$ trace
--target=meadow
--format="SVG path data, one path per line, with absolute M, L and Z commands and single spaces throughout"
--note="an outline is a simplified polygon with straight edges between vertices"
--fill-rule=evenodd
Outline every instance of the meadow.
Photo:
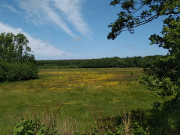
M 142 68 L 91 68 L 87 69 L 75 68 L 65 68 L 63 69 L 40 69 L 39 74 L 39 79 L 26 81 L 10 82 L 5 82 L 0 84 L 0 134 L 11 134 L 16 123 L 22 118 L 39 117 L 42 121 L 47 122 L 51 117 L 55 117 L 57 125 L 57 130 L 62 133 L 67 131 L 70 132 L 74 132 L 78 131 L 84 133 L 88 133 L 92 128 L 96 126 L 99 121 L 104 121 L 122 116 L 126 113 L 128 113 L 133 110 L 140 109 L 146 110 L 151 108 L 154 101 L 159 100 L 156 95 L 146 89 L 144 85 L 140 84 L 136 79 L 142 72 Z

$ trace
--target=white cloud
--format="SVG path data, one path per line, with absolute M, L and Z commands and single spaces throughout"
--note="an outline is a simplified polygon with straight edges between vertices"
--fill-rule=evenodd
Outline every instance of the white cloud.
M 66 56 L 71 56 L 73 55 L 65 51 L 61 50 L 58 48 L 57 48 L 50 44 L 39 39 L 34 38 L 27 33 L 26 33 L 20 28 L 14 28 L 0 22 L 0 33 L 7 32 L 5 33 L 10 32 L 11 32 L 15 34 L 20 33 L 22 33 L 27 37 L 29 41 L 29 45 L 34 53 L 36 57 L 44 57 L 42 56 L 47 57 L 58 58 L 58 57 L 60 58 Z
M 83 16 L 81 12 L 81 5 L 84 0 L 19 0 L 20 6 L 22 9 L 26 11 L 27 15 L 26 17 L 28 17 L 31 21 L 40 23 L 49 22 L 49 21 L 52 22 L 57 25 L 68 34 L 74 38 L 78 37 L 72 32 L 72 31 L 68 25 L 65 20 L 68 20 L 69 23 L 73 25 L 77 32 L 86 37 L 87 37 L 92 34 L 92 32 L 90 28 L 83 18 Z
M 47 21 L 55 23 L 57 25 L 66 32 L 66 33 L 74 38 L 76 37 L 66 24 L 58 14 L 52 9 L 50 5 L 50 1 L 48 0 L 24 0 L 26 1 L 22 0 L 24 1 L 20 1 L 20 4 L 21 8 L 27 12 L 29 19 L 30 20 L 34 21 L 32 22 L 37 22 L 33 19 L 35 19 L 41 22 L 47 22 Z
M 8 9 L 15 13 L 20 15 L 21 13 L 13 7 L 9 5 L 2 5 L 0 6 Z
M 77 31 L 81 33 L 83 36 L 87 36 L 92 33 L 91 29 L 89 27 L 83 19 L 82 14 L 80 11 L 81 9 L 81 5 L 82 1 L 85 1 L 83 0 L 52 0 L 54 4 L 54 6 L 64 13 L 66 16 L 69 22 L 73 24 Z

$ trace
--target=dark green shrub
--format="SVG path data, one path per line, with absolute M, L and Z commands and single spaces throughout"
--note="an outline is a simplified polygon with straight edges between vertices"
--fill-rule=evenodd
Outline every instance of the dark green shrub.
M 13 81 L 24 80 L 33 79 L 38 77 L 38 69 L 37 65 L 29 62 L 17 63 L 8 62 L 4 62 L 0 64 L 0 82 L 7 80 L 8 81 Z
M 21 67 L 17 69 L 21 69 L 21 71 L 18 76 L 19 80 L 24 80 L 33 79 L 39 77 L 37 76 L 38 72 L 38 69 L 36 65 L 31 63 L 24 63 L 20 64 Z
M 6 76 L 4 68 L 4 66 L 1 62 L 0 65 L 0 82 L 6 80 Z
M 20 71 L 19 67 L 20 69 L 20 65 L 17 64 L 17 65 L 14 63 L 6 63 L 5 67 L 7 68 L 6 75 L 6 79 L 9 81 L 13 81 L 18 80 L 18 76 Z
M 37 76 L 38 72 L 38 68 L 37 65 L 30 63 L 26 62 L 22 63 L 7 63 L 3 62 L 5 63 L 1 64 L 0 73 L 1 73 L 0 77 L 1 75 L 0 81 L 5 81 L 3 80 L 11 81 L 24 80 L 33 79 L 39 77 Z

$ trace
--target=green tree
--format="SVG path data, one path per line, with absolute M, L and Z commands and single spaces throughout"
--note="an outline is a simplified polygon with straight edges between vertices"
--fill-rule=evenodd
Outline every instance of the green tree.
M 25 80 L 30 79 L 37 78 L 38 70 L 36 62 L 34 56 L 32 53 L 31 49 L 27 44 L 29 43 L 28 39 L 24 35 L 20 33 L 16 35 L 15 35 L 12 33 L 4 33 L 0 34 L 0 81 L 6 81 L 6 80 L 10 81 Z
M 135 28 L 150 22 L 162 16 L 171 16 L 175 17 L 179 15 L 180 13 L 180 4 L 179 0 L 114 0 L 109 4 L 114 6 L 117 5 L 121 5 L 121 9 L 122 9 L 118 15 L 118 16 L 117 20 L 109 25 L 109 26 L 111 29 L 111 31 L 107 37 L 108 39 L 112 39 L 114 40 L 121 32 L 125 31 L 129 31 L 130 33 L 134 33 L 134 28 Z
M 110 24 L 111 31 L 107 37 L 109 39 L 114 39 L 124 31 L 128 31 L 133 34 L 135 28 L 150 22 L 162 16 L 166 16 L 166 19 L 162 22 L 164 23 L 162 33 L 161 31 L 161 36 L 155 34 L 150 36 L 151 44 L 157 44 L 158 46 L 168 50 L 169 52 L 168 54 L 160 59 L 147 69 L 145 70 L 145 74 L 141 77 L 141 82 L 147 85 L 149 89 L 155 91 L 164 99 L 165 103 L 169 102 L 173 103 L 167 107 L 174 106 L 179 103 L 180 99 L 180 16 L 179 18 L 180 12 L 180 0 L 114 0 L 109 4 L 114 6 L 116 5 L 120 5 L 122 10 L 120 12 L 116 21 Z
M 20 33 L 16 35 L 15 35 L 12 33 L 2 33 L 0 36 L 0 60 L 10 61 L 17 62 L 24 61 L 28 59 L 26 58 L 33 57 L 33 55 L 31 55 L 31 48 L 27 45 L 29 42 L 27 38 L 22 34 Z

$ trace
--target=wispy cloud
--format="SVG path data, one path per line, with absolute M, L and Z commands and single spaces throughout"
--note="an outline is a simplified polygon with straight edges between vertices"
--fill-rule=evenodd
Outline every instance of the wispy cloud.
M 36 57 L 49 57 L 47 56 L 55 58 L 61 58 L 65 56 L 71 56 L 73 55 L 65 51 L 61 50 L 58 48 L 50 44 L 39 39 L 33 38 L 35 37 L 29 36 L 31 35 L 25 32 L 20 28 L 14 28 L 8 25 L 4 24 L 0 22 L 0 33 L 5 32 L 11 32 L 15 34 L 19 33 L 23 33 L 28 39 L 30 41 L 29 45 L 34 53 Z
M 69 22 L 73 24 L 77 31 L 81 33 L 83 36 L 87 36 L 92 33 L 92 32 L 87 23 L 84 21 L 83 16 L 81 12 L 81 7 L 82 1 L 85 1 L 83 0 L 52 0 L 54 4 L 54 6 L 64 13 Z
M 71 29 L 69 25 L 68 24 L 72 24 L 76 30 L 78 32 L 85 37 L 90 35 L 92 32 L 88 25 L 83 18 L 83 16 L 81 12 L 81 5 L 84 0 L 19 0 L 20 6 L 27 14 L 27 15 L 31 21 L 36 22 L 37 22 L 37 20 L 41 23 L 48 22 L 52 22 L 58 26 L 63 30 L 69 35 L 74 38 L 78 38 L 77 37 Z
M 73 37 L 74 38 L 76 37 L 66 24 L 62 19 L 61 16 L 58 15 L 52 7 L 51 9 L 50 2 L 49 0 L 40 0 L 42 1 L 36 0 L 24 0 L 26 1 L 22 0 L 24 1 L 20 1 L 20 7 L 26 11 L 30 20 L 32 19 L 33 22 L 35 22 L 34 18 L 35 19 L 41 22 L 41 23 L 45 21 L 45 22 L 49 21 L 47 22 L 52 22 L 59 26 L 62 29 L 69 35 Z
M 13 7 L 9 5 L 3 4 L 0 6 L 8 9 L 15 13 L 20 15 L 22 13 L 20 12 Z

